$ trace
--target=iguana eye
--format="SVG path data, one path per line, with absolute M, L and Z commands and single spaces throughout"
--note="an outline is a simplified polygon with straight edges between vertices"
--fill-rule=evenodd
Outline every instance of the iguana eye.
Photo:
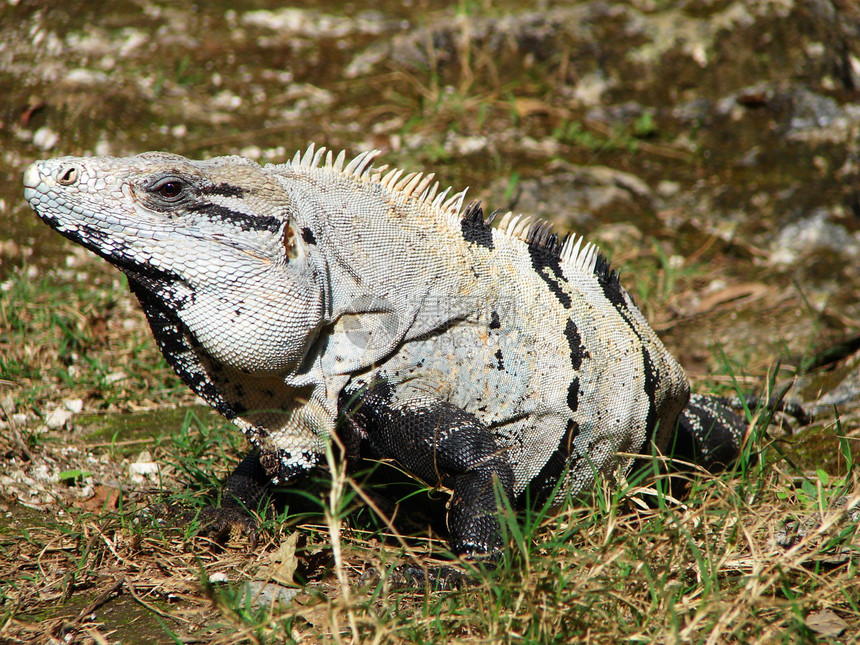
M 184 181 L 175 177 L 168 177 L 159 181 L 152 186 L 150 190 L 158 195 L 163 199 L 169 201 L 177 201 L 185 195 L 186 191 L 186 185 Z

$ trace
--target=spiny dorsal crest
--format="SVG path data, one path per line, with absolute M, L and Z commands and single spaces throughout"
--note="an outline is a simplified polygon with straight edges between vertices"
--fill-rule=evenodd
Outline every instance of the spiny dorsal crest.
M 373 167 L 373 161 L 382 153 L 376 149 L 360 153 L 345 165 L 346 153 L 342 151 L 335 157 L 331 151 L 311 143 L 304 152 L 298 151 L 287 165 L 297 169 L 310 170 L 321 167 L 348 176 L 358 181 L 375 182 L 404 198 L 414 198 L 435 213 L 444 217 L 449 224 L 458 228 L 464 219 L 475 225 L 491 227 L 500 210 L 495 211 L 484 220 L 480 202 L 473 202 L 461 212 L 467 189 L 455 193 L 449 198 L 450 186 L 439 193 L 439 183 L 433 181 L 435 175 L 431 173 L 412 172 L 405 175 L 402 169 L 389 169 L 388 165 Z M 615 272 L 610 270 L 607 262 L 593 243 L 587 242 L 580 236 L 570 233 L 560 242 L 557 234 L 552 232 L 550 223 L 532 216 L 516 215 L 510 211 L 505 213 L 495 230 L 506 237 L 517 239 L 528 245 L 539 248 L 557 257 L 560 264 L 587 273 L 604 273 L 611 278 L 616 278 Z
M 453 222 L 458 221 L 466 190 L 461 191 L 449 197 L 450 187 L 439 193 L 439 183 L 433 181 L 435 175 L 431 173 L 426 174 L 418 172 L 409 173 L 404 178 L 402 169 L 391 169 L 386 165 L 375 167 L 371 164 L 380 154 L 380 150 L 372 150 L 361 153 L 345 165 L 345 152 L 341 151 L 336 157 L 324 147 L 317 148 L 311 143 L 304 153 L 298 151 L 288 165 L 294 168 L 309 170 L 320 167 L 321 163 L 325 158 L 323 167 L 360 181 L 375 182 L 405 198 L 410 197 L 415 199 L 441 214 L 450 216 Z

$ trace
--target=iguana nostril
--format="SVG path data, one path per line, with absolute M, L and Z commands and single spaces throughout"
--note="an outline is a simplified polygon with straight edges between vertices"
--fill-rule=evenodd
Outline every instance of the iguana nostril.
M 57 181 L 60 185 L 71 185 L 77 181 L 79 173 L 77 167 L 73 165 L 68 166 L 68 167 L 60 169 L 58 174 Z

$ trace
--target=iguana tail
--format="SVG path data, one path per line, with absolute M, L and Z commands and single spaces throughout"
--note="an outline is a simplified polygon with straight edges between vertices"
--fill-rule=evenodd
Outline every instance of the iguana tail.
M 672 456 L 693 462 L 715 473 L 731 467 L 739 455 L 750 426 L 749 422 L 735 411 L 745 405 L 754 410 L 760 406 L 764 409 L 785 413 L 795 418 L 803 426 L 812 420 L 797 403 L 786 402 L 780 397 L 764 401 L 755 396 L 747 397 L 744 402 L 726 398 L 692 394 L 688 404 L 680 416 Z

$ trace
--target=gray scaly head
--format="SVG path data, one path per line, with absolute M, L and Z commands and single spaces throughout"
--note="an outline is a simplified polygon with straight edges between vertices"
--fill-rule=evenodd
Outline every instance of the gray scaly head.
M 323 287 L 308 255 L 306 243 L 287 214 L 291 212 L 291 198 L 278 181 L 250 160 L 232 156 L 196 162 L 167 153 L 148 153 L 131 158 L 61 158 L 33 163 L 25 173 L 25 196 L 39 216 L 54 229 L 115 265 L 128 276 L 131 289 L 139 297 L 160 347 L 173 367 L 192 389 L 241 427 L 257 444 L 273 429 L 303 424 L 278 396 L 287 382 L 306 387 L 314 382 L 303 370 L 304 360 L 319 331 L 323 316 Z M 312 452 L 319 448 L 319 438 L 305 427 L 286 468 L 306 466 Z M 270 469 L 282 479 L 290 475 L 270 463 Z M 331 414 L 318 409 L 302 412 L 328 418 Z

